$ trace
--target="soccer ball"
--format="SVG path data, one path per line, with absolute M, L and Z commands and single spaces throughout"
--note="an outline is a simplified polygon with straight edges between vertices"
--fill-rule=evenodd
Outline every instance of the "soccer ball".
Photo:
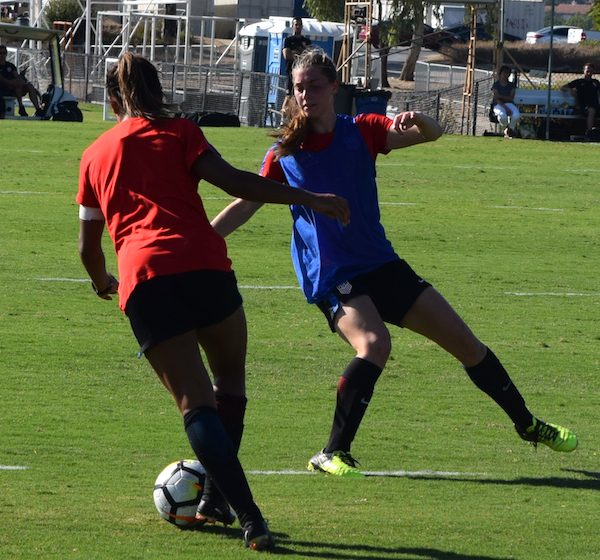
M 205 522 L 196 519 L 196 510 L 202 496 L 206 473 L 200 462 L 195 460 L 180 460 L 169 465 L 160 473 L 156 480 L 154 488 L 154 500 L 157 511 L 165 520 L 180 527 L 185 528 L 201 525 Z

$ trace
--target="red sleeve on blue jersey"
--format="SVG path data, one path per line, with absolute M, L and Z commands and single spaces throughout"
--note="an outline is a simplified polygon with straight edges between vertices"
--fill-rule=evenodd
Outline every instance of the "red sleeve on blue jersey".
M 361 114 L 356 117 L 355 121 L 366 144 L 374 160 L 379 153 L 387 154 L 391 150 L 386 150 L 385 147 L 387 140 L 387 134 L 394 121 L 383 115 L 375 114 Z

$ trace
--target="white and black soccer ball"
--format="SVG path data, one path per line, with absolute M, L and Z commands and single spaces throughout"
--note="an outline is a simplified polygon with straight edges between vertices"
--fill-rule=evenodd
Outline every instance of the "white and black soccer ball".
M 157 510 L 162 517 L 169 522 L 183 528 L 201 525 L 205 522 L 197 520 L 195 516 L 198 505 L 202 496 L 202 492 L 205 482 L 205 470 L 199 461 L 193 460 L 180 460 L 169 465 L 161 472 L 156 480 L 154 488 L 154 500 Z

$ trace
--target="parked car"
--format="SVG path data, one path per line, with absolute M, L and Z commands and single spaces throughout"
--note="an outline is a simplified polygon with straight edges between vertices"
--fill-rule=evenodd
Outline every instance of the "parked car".
M 567 42 L 572 44 L 576 44 L 582 41 L 600 41 L 600 31 L 585 31 L 580 28 L 573 28 L 568 31 L 568 37 Z
M 437 31 L 425 23 L 424 28 L 423 41 L 422 46 L 429 49 L 439 51 L 442 46 L 451 44 L 460 40 L 457 36 L 443 29 Z M 399 38 L 395 46 L 407 46 L 411 43 L 413 35 L 413 30 L 400 29 L 399 34 Z M 372 26 L 370 38 L 372 44 L 377 47 L 379 43 L 379 31 L 377 26 Z M 363 26 L 359 35 L 359 40 L 365 40 L 367 28 Z
M 551 27 L 546 27 L 537 31 L 528 32 L 526 36 L 526 42 L 530 44 L 545 43 L 550 42 Z M 554 34 L 553 42 L 560 43 L 567 43 L 568 39 L 568 34 L 570 29 L 576 29 L 572 26 L 554 26 L 553 36 Z
M 457 25 L 448 27 L 443 30 L 457 37 L 460 42 L 467 42 L 470 38 L 471 28 L 467 25 Z M 485 24 L 481 23 L 476 25 L 476 39 L 480 41 L 493 41 L 494 37 L 486 31 Z M 513 41 L 522 41 L 520 37 L 510 34 L 504 33 L 504 42 Z

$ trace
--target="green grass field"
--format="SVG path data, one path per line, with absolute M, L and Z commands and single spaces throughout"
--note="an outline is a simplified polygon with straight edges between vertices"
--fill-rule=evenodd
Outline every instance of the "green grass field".
M 588 560 L 600 557 L 598 500 L 600 488 L 598 413 L 600 408 L 598 228 L 600 145 L 447 136 L 435 143 L 380 156 L 378 166 L 382 220 L 397 251 L 448 298 L 482 340 L 495 350 L 538 417 L 571 427 L 580 437 L 580 447 L 572 454 L 559 454 L 521 442 L 504 413 L 472 385 L 460 365 L 433 344 L 395 328 L 393 352 L 352 450 L 366 471 L 385 473 L 358 481 L 305 474 L 306 461 L 327 442 L 339 375 L 354 353 L 328 329 L 318 309 L 305 303 L 296 283 L 289 255 L 290 217 L 286 207 L 266 207 L 228 239 L 249 322 L 248 390 L 249 404 L 241 456 L 252 487 L 277 539 L 276 554 L 292 559 L 503 560 Z M 85 123 L 0 121 L 0 482 L 0 558 L 114 560 L 238 559 L 256 554 L 242 548 L 240 527 L 182 531 L 163 521 L 155 511 L 152 494 L 155 477 L 169 462 L 192 456 L 176 408 L 144 359 L 136 359 L 137 347 L 127 320 L 114 302 L 105 302 L 94 295 L 77 256 L 78 220 L 76 198 L 79 159 L 84 148 L 113 123 L 102 122 L 100 107 L 83 106 Z M 270 142 L 262 129 L 206 129 L 207 138 L 236 166 L 256 171 Z M 228 203 L 227 195 L 203 183 L 200 188 L 210 218 Z M 113 271 L 115 259 L 107 239 L 106 249 Z

